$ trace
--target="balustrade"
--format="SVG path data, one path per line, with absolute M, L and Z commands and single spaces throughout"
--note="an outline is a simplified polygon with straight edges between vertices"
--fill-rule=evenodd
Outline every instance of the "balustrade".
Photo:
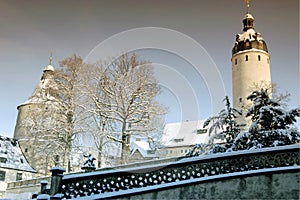
M 243 151 L 217 154 L 201 157 L 182 157 L 179 161 L 170 163 L 158 164 L 154 166 L 139 167 L 130 169 L 122 169 L 103 171 L 98 171 L 87 173 L 69 175 L 65 175 L 62 180 L 61 186 L 57 192 L 62 194 L 65 199 L 90 196 L 121 191 L 125 191 L 152 186 L 156 186 L 183 181 L 200 179 L 204 177 L 212 177 L 218 175 L 228 174 L 238 172 L 252 171 L 270 168 L 277 168 L 291 166 L 300 166 L 299 156 L 300 157 L 299 144 L 282 147 L 270 148 L 248 151 Z

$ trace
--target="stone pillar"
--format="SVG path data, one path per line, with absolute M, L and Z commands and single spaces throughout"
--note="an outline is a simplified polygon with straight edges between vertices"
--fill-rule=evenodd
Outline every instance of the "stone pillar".
M 63 175 L 63 174 L 65 171 L 65 169 L 63 168 L 58 167 L 54 167 L 50 170 L 52 174 L 51 181 L 51 186 L 50 195 L 53 196 L 58 193 L 60 192 L 61 182 Z
M 43 180 L 40 182 L 41 186 L 41 191 L 40 189 L 41 193 L 42 194 L 46 194 L 47 184 L 48 186 L 48 181 L 44 180 Z

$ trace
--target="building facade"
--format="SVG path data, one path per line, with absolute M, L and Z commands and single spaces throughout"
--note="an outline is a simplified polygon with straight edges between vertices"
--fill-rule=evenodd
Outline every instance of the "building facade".
M 26 158 L 23 154 L 20 148 L 18 141 L 14 139 L 2 136 L 0 136 L 0 198 L 4 198 L 8 182 L 24 180 L 33 178 L 36 176 L 36 172 L 29 164 Z
M 163 133 L 162 140 L 162 144 L 163 148 L 161 149 L 161 153 L 162 157 L 166 157 L 167 158 L 177 156 L 183 156 L 187 154 L 191 149 L 193 147 L 198 144 L 202 144 L 204 145 L 211 144 L 214 140 L 214 143 L 222 143 L 223 141 L 217 137 L 220 130 L 215 130 L 212 132 L 209 131 L 209 127 L 203 128 L 205 120 L 198 120 L 194 121 L 190 121 L 173 123 L 166 124 Z

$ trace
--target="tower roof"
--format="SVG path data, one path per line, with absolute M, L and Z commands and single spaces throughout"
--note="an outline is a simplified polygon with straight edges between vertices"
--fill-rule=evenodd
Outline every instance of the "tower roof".
M 33 104 L 46 103 L 47 101 L 51 101 L 52 102 L 56 99 L 57 95 L 58 87 L 54 79 L 54 68 L 52 65 L 52 51 L 51 54 L 49 58 L 49 65 L 46 66 L 43 71 L 43 74 L 39 83 L 32 94 L 27 101 L 21 104 L 17 107 L 18 110 L 20 106 L 21 106 L 29 104 Z
M 249 0 L 246 0 L 246 6 L 247 12 L 244 17 L 242 21 L 243 23 L 243 33 L 239 34 L 236 35 L 236 41 L 232 50 L 232 55 L 233 55 L 241 51 L 252 49 L 257 49 L 262 50 L 266 52 L 268 52 L 267 46 L 263 38 L 260 33 L 255 31 L 254 26 L 254 19 L 253 15 L 249 13 L 249 6 L 250 8 Z
M 45 72 L 46 71 L 53 71 L 54 73 L 54 67 L 52 65 L 48 65 L 48 67 L 47 65 L 43 71 Z

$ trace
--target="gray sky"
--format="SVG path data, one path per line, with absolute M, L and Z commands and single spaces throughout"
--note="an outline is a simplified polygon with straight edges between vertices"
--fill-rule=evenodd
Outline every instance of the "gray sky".
M 124 31 L 144 27 L 154 27 L 165 28 L 167 36 L 158 37 L 158 43 L 168 42 L 168 32 L 177 31 L 174 37 L 181 34 L 180 38 L 172 43 L 179 45 L 185 56 L 173 54 L 167 51 L 142 49 L 137 52 L 144 58 L 156 63 L 156 67 L 159 71 L 160 80 L 165 82 L 164 89 L 165 93 L 161 99 L 163 103 L 170 107 L 170 113 L 167 117 L 167 122 L 174 122 L 182 120 L 209 117 L 214 110 L 205 108 L 214 106 L 218 109 L 222 104 L 222 99 L 212 100 L 214 91 L 208 80 L 215 80 L 218 75 L 214 72 L 210 75 L 197 74 L 189 60 L 185 60 L 189 55 L 194 56 L 201 55 L 197 60 L 204 60 L 200 69 L 205 70 L 211 65 L 215 64 L 224 85 L 224 94 L 231 96 L 231 52 L 235 39 L 235 35 L 242 32 L 242 19 L 245 14 L 244 0 L 198 0 L 192 1 L 170 0 L 162 1 L 154 0 L 150 1 L 142 0 L 112 0 L 108 1 L 100 0 L 25 0 L 0 0 L 0 65 L 1 69 L 0 78 L 0 135 L 13 136 L 14 127 L 17 116 L 17 106 L 27 100 L 39 82 L 44 67 L 48 64 L 49 52 L 53 49 L 53 66 L 58 68 L 58 61 L 74 53 L 86 58 L 97 45 L 104 41 L 110 41 L 111 37 Z M 272 81 L 278 85 L 281 91 L 289 91 L 292 95 L 288 105 L 295 108 L 299 103 L 299 0 L 293 0 L 282 1 L 276 0 L 252 0 L 250 11 L 255 19 L 255 29 L 261 33 L 267 43 L 271 57 L 271 69 Z M 196 91 L 195 97 L 198 108 L 198 112 L 189 115 L 195 108 L 193 103 L 187 106 L 189 99 L 184 99 L 178 94 L 187 88 Z M 187 44 L 192 40 L 203 48 L 199 53 Z M 145 39 L 153 37 L 154 32 L 151 36 L 149 29 L 145 28 Z M 181 79 L 185 80 L 188 84 L 181 88 L 186 83 L 180 84 Z M 177 69 L 167 71 L 165 76 L 162 69 Z M 171 82 L 178 82 L 177 85 L 171 87 Z M 214 103 L 220 101 L 220 105 L 209 105 Z M 182 108 L 189 110 L 182 114 Z M 204 61 L 208 56 L 212 61 Z M 170 76 L 174 79 L 167 80 Z M 98 49 L 104 46 L 99 45 Z

